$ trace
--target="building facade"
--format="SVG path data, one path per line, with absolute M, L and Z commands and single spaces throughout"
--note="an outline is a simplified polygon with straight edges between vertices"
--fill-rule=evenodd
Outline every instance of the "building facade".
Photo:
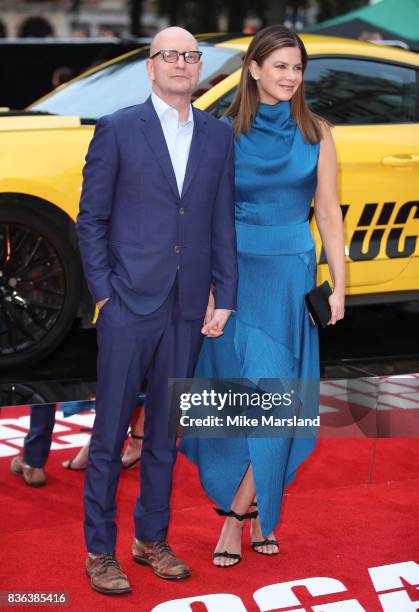
M 124 36 L 130 34 L 129 0 L 0 0 L 0 37 L 43 37 L 47 36 L 60 37 Z M 155 0 L 143 0 L 143 13 L 141 22 L 145 34 L 150 34 L 166 25 L 168 21 L 158 16 Z

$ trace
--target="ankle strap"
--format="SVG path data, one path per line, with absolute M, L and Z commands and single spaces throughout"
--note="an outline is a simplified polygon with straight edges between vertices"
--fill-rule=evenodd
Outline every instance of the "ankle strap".
M 258 516 L 258 511 L 249 512 L 241 515 L 236 513 L 232 510 L 228 511 L 229 512 L 223 511 L 224 510 L 218 508 L 214 508 L 215 511 L 218 515 L 228 517 L 232 517 L 240 521 L 242 521 L 246 519 L 250 519 L 255 518 Z
M 134 439 L 144 439 L 144 437 L 143 435 L 139 435 L 135 434 L 130 428 L 130 431 L 128 433 L 129 436 Z

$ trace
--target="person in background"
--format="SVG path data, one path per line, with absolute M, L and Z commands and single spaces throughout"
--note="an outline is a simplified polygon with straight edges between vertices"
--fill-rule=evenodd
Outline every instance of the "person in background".
M 108 38 L 115 37 L 115 33 L 112 29 L 105 25 L 103 25 L 98 28 L 97 36 L 99 37 L 103 37 Z
M 45 468 L 50 452 L 55 421 L 57 404 L 53 403 L 30 406 L 30 424 L 28 434 L 24 437 L 23 453 L 12 458 L 10 465 L 10 471 L 15 475 L 21 477 L 27 486 L 34 488 L 43 487 L 47 481 Z M 121 459 L 122 469 L 131 469 L 140 463 L 144 424 L 144 409 L 140 403 L 134 411 L 130 430 L 128 434 L 128 441 Z M 89 446 L 89 442 L 72 458 L 63 462 L 63 467 L 75 471 L 82 471 L 86 469 Z
M 70 81 L 75 76 L 73 71 L 70 67 L 66 66 L 62 66 L 57 68 L 53 71 L 51 82 L 52 86 L 54 89 L 58 87 L 64 83 Z
M 122 469 L 131 469 L 140 463 L 143 436 L 144 432 L 144 410 L 142 405 L 138 405 L 134 411 L 128 436 L 128 441 L 121 459 Z M 70 459 L 66 460 L 62 463 L 62 467 L 75 471 L 84 471 L 86 468 L 90 443 L 90 441 L 81 448 L 75 456 Z

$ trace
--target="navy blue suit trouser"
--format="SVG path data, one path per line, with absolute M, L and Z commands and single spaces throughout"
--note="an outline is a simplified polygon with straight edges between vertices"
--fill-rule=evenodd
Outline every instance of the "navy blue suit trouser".
M 140 493 L 133 513 L 136 539 L 158 541 L 166 540 L 169 518 L 169 506 L 172 484 L 172 474 L 177 452 L 176 437 L 168 435 L 168 378 L 192 378 L 202 341 L 202 320 L 184 321 L 179 312 L 178 290 L 176 282 L 163 304 L 150 315 L 138 315 L 129 310 L 115 292 L 100 311 L 97 322 L 98 354 L 98 380 L 96 398 L 96 414 L 91 441 L 84 493 L 85 522 L 84 527 L 87 548 L 90 553 L 114 552 L 116 543 L 115 499 L 121 468 L 121 453 L 127 430 L 142 382 L 147 377 L 145 409 L 145 427 L 140 468 Z
M 45 466 L 50 450 L 52 439 L 52 435 L 55 422 L 56 403 L 51 404 L 47 404 L 31 406 L 30 413 L 30 429 L 24 440 L 23 457 L 25 462 L 32 467 L 41 468 Z

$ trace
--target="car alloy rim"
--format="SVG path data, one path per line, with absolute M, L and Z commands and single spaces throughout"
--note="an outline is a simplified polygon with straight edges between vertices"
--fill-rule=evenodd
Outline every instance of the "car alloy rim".
M 12 222 L 4 223 L 0 223 L 0 356 L 21 352 L 37 344 L 50 333 L 59 318 L 65 304 L 65 272 L 57 251 L 51 243 L 39 232 L 22 224 Z

